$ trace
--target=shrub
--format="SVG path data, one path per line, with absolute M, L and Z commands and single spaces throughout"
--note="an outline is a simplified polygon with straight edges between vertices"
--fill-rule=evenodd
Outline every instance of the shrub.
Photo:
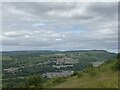
M 83 73 L 81 72 L 77 74 L 77 78 L 79 78 L 83 76 Z
M 115 63 L 113 63 L 112 67 L 111 65 L 112 70 L 116 70 L 114 71 L 118 70 L 116 71 L 120 70 L 120 60 L 116 61 Z
M 78 73 L 79 72 L 75 72 L 70 76 L 76 76 Z
M 63 82 L 67 79 L 59 77 L 58 78 L 54 78 L 53 81 L 54 84 Z
M 89 73 L 91 77 L 97 76 L 99 73 L 98 69 L 96 68 L 95 68 L 91 70 L 90 69 Z
M 33 75 L 35 76 L 30 76 L 27 80 L 25 85 L 27 89 L 28 88 L 43 88 L 43 85 L 44 81 L 42 77 L 38 75 Z

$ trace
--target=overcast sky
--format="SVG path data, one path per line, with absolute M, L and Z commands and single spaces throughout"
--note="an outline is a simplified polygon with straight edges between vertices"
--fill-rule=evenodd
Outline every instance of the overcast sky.
M 118 21 L 117 23 L 118 15 L 118 3 L 116 2 L 106 2 L 108 3 L 103 2 L 99 3 L 82 2 L 77 3 L 69 2 L 65 3 L 57 2 L 58 3 L 50 2 L 35 2 L 37 3 L 30 2 L 8 3 L 8 2 L 2 4 L 2 16 L 3 14 L 2 20 L 3 18 L 2 27 L 3 27 L 2 36 L 3 44 L 2 42 L 3 48 L 1 49 L 6 50 L 45 50 L 49 49 L 56 50 L 75 50 L 80 49 L 78 50 L 89 49 L 101 49 L 111 51 L 117 51 L 118 45 L 118 31 L 117 27 Z

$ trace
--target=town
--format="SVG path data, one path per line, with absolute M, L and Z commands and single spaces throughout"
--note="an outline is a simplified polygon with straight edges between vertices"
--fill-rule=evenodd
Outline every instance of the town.
M 26 66 L 28 68 L 29 67 L 40 66 L 47 65 L 53 67 L 57 69 L 59 69 L 59 71 L 51 72 L 47 72 L 42 74 L 42 76 L 47 78 L 62 77 L 67 77 L 73 74 L 75 72 L 70 70 L 64 70 L 66 69 L 62 70 L 61 68 L 70 68 L 74 67 L 75 63 L 76 64 L 80 62 L 77 60 L 73 60 L 72 58 L 68 58 L 64 57 L 66 58 L 57 58 L 53 59 L 53 57 L 51 60 L 45 61 L 45 62 L 32 65 Z M 11 68 L 6 68 L 2 71 L 9 73 L 13 73 L 22 72 L 22 70 L 21 70 L 17 67 L 9 67 Z M 95 62 L 90 62 L 90 65 L 94 67 L 97 67 L 104 63 L 104 61 L 97 61 Z M 21 67 L 24 68 L 26 67 Z

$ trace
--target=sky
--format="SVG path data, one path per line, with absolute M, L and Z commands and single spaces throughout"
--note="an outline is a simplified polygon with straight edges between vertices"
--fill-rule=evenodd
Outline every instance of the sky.
M 2 38 L 2 50 L 5 51 L 27 50 L 79 50 L 86 50 L 90 49 L 106 50 L 116 52 L 118 49 L 118 3 L 116 2 L 10 2 L 3 2 L 2 5 L 2 35 L 0 38 Z

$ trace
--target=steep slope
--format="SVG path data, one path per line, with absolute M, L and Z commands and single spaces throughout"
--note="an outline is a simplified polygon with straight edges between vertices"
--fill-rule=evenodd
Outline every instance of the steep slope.
M 65 82 L 55 85 L 54 88 L 117 88 L 118 86 L 118 72 L 115 67 L 116 67 L 116 61 L 112 61 L 107 63 L 106 63 L 97 68 L 90 68 L 81 73 L 78 73 L 78 74 L 67 79 Z

